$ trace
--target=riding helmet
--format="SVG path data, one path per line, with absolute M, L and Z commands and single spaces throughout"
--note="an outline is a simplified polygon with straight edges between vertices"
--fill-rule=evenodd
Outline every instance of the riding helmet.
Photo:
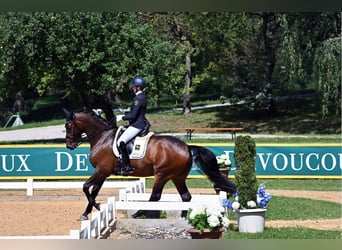
M 143 90 L 146 86 L 146 82 L 143 77 L 136 77 L 131 81 L 130 86 L 137 86 L 142 88 Z

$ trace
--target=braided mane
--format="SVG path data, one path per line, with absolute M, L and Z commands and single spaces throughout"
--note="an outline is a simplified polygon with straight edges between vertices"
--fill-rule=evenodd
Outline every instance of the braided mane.
M 96 118 L 105 124 L 108 128 L 109 129 L 113 128 L 117 128 L 116 121 L 114 117 L 113 119 L 109 121 L 106 119 L 105 119 L 101 116 L 97 114 L 92 110 L 91 109 L 83 108 L 80 112 L 80 113 L 84 113 L 92 116 Z

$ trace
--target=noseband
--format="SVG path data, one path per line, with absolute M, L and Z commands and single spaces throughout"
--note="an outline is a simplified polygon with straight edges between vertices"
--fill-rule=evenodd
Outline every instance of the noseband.
M 68 124 L 72 124 L 72 130 L 73 128 L 72 135 L 66 135 L 66 139 L 70 139 L 72 142 L 70 146 L 72 148 L 76 148 L 82 143 L 83 143 L 82 137 L 81 134 L 78 136 L 76 136 L 75 129 L 76 125 L 77 126 L 75 122 L 73 121 L 68 121 L 65 123 L 65 127 L 69 126 L 68 125 Z

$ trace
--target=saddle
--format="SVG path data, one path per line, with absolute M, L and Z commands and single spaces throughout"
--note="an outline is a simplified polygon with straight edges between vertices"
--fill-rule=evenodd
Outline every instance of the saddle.
M 147 146 L 149 140 L 154 134 L 154 132 L 150 132 L 146 129 L 144 129 L 133 139 L 129 142 L 126 145 L 130 160 L 131 159 L 140 159 L 144 157 L 146 152 Z M 117 141 L 121 134 L 125 131 L 126 127 L 122 126 L 120 126 L 117 131 L 115 135 L 112 147 L 113 148 L 113 152 L 116 157 L 120 157 L 120 153 L 117 145 Z

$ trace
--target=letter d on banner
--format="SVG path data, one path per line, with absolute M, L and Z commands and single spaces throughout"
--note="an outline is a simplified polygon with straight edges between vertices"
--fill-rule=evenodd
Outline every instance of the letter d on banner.
M 57 154 L 56 165 L 56 169 L 55 171 L 59 172 L 64 171 L 68 171 L 72 166 L 73 162 L 72 157 L 69 153 L 65 152 L 55 152 L 56 156 Z M 62 160 L 62 156 L 64 153 L 65 157 L 63 157 L 63 159 L 67 159 L 63 161 Z M 64 163 L 66 164 L 63 164 Z

